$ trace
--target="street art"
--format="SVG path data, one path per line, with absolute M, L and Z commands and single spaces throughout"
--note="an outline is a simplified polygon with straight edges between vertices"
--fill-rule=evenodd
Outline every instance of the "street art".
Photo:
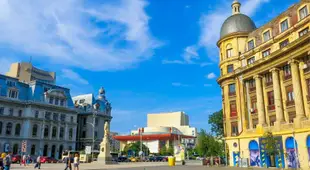
M 260 154 L 259 150 L 250 150 L 250 166 L 258 167 L 262 166 L 260 164 Z

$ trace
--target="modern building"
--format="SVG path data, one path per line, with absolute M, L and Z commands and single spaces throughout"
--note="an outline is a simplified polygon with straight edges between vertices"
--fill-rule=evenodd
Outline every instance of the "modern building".
M 178 146 L 182 142 L 189 142 L 187 143 L 183 143 L 187 146 L 191 146 L 195 144 L 195 139 L 197 135 L 197 129 L 189 126 L 189 120 L 188 116 L 183 112 L 170 112 L 172 113 L 167 113 L 147 114 L 147 127 L 141 128 L 131 131 L 131 134 L 126 136 L 115 136 L 114 138 L 120 142 L 120 147 L 122 151 L 127 144 L 137 141 L 142 141 L 144 145 L 148 147 L 151 153 L 159 153 L 161 148 L 165 146 L 165 147 L 169 148 L 170 147 L 174 147 Z M 186 139 L 193 139 L 191 140 L 184 140 Z
M 106 121 L 110 124 L 112 118 L 111 115 L 111 109 L 112 109 L 111 105 L 105 96 L 105 90 L 102 88 L 100 88 L 98 97 L 96 99 L 93 94 L 89 94 L 73 97 L 74 104 L 78 111 L 78 122 L 77 145 L 77 150 L 84 150 L 86 146 L 93 146 L 95 152 L 99 152 L 100 147 L 100 143 L 101 143 L 104 136 L 104 125 Z
M 22 62 L 20 63 L 15 63 L 11 64 L 9 72 L 8 71 L 6 75 L 8 76 L 17 78 L 18 80 L 22 82 L 29 83 L 34 80 L 39 80 L 42 82 L 44 82 L 50 84 L 55 84 L 56 82 L 56 73 L 54 72 L 50 72 L 39 69 L 33 66 L 31 63 Z
M 222 89 L 225 139 L 227 154 L 229 155 L 230 165 L 236 167 L 239 163 L 239 158 L 244 159 L 248 159 L 250 166 L 296 168 L 298 164 L 303 168 L 309 168 L 310 152 L 310 96 L 310 36 L 309 32 L 310 22 L 310 0 L 301 0 L 273 19 L 261 27 L 257 28 L 251 18 L 241 13 L 241 4 L 236 0 L 234 0 L 232 6 L 232 15 L 226 19 L 221 28 L 220 39 L 217 43 L 219 48 L 221 76 L 217 80 Z M 276 136 L 278 144 L 279 155 L 275 157 L 267 156 L 265 150 L 266 141 L 262 135 L 267 131 L 271 131 Z
M 71 98 L 69 89 L 44 82 L 35 79 L 28 83 L 19 82 L 19 79 L 3 75 L 0 75 L 0 152 L 4 152 L 11 151 L 15 154 L 20 154 L 21 151 L 25 151 L 27 154 L 49 156 L 57 158 L 61 158 L 62 151 L 66 149 L 75 149 L 76 142 L 77 120 L 77 113 L 75 109 Z M 22 141 L 26 141 L 24 149 L 22 146 Z

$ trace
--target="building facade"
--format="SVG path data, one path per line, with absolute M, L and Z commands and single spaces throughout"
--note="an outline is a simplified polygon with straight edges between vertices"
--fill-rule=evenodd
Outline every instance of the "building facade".
M 75 145 L 77 128 L 77 112 L 76 112 L 71 98 L 69 89 L 39 81 L 34 80 L 29 83 L 25 83 L 21 82 L 16 78 L 9 77 L 4 75 L 0 75 L 0 152 L 6 152 L 11 151 L 15 154 L 20 154 L 22 150 L 22 141 L 26 141 L 26 153 L 32 155 L 38 155 L 49 156 L 57 158 L 61 158 L 62 151 L 66 149 L 75 149 Z
M 304 168 L 309 168 L 310 152 L 310 96 L 310 36 L 309 32 L 310 22 L 310 0 L 303 0 L 293 5 L 284 12 L 259 28 L 256 28 L 255 23 L 247 16 L 241 13 L 241 4 L 236 0 L 234 0 L 232 6 L 232 15 L 222 24 L 220 39 L 217 43 L 219 48 L 221 76 L 219 77 L 218 82 L 222 89 L 222 96 L 226 149 L 230 162 L 230 166 L 238 166 L 240 158 L 248 160 L 250 166 L 293 168 L 300 166 Z M 280 154 L 274 157 L 268 156 L 265 152 L 265 139 L 262 134 L 270 130 L 277 139 Z
M 96 100 L 93 94 L 89 94 L 73 97 L 74 104 L 78 111 L 78 122 L 77 145 L 77 150 L 84 150 L 86 146 L 93 146 L 93 151 L 99 153 L 100 145 L 104 136 L 104 125 L 106 121 L 110 124 L 112 118 L 111 113 L 112 108 L 110 104 L 105 95 L 105 91 L 102 87 Z
M 8 71 L 6 75 L 8 76 L 17 78 L 19 81 L 29 83 L 34 80 L 39 80 L 42 82 L 48 83 L 51 84 L 55 84 L 56 82 L 56 73 L 54 72 L 50 72 L 39 69 L 35 67 L 30 63 L 22 62 L 19 63 L 15 63 L 11 64 L 9 72 Z

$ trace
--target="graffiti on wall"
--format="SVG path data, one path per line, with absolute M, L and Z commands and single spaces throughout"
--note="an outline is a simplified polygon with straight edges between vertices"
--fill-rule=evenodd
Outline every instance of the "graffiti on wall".
M 258 167 L 262 166 L 260 164 L 260 154 L 259 150 L 250 150 L 250 166 Z

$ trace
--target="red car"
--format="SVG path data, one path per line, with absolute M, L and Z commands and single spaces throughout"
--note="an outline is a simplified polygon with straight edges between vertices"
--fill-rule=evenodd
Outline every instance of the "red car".
M 41 157 L 40 160 L 41 163 L 56 163 L 59 161 L 56 159 L 51 157 L 47 157 L 45 156 L 46 157 Z
M 19 155 L 13 155 L 11 159 L 12 159 L 12 163 L 20 163 L 21 161 L 21 156 Z

